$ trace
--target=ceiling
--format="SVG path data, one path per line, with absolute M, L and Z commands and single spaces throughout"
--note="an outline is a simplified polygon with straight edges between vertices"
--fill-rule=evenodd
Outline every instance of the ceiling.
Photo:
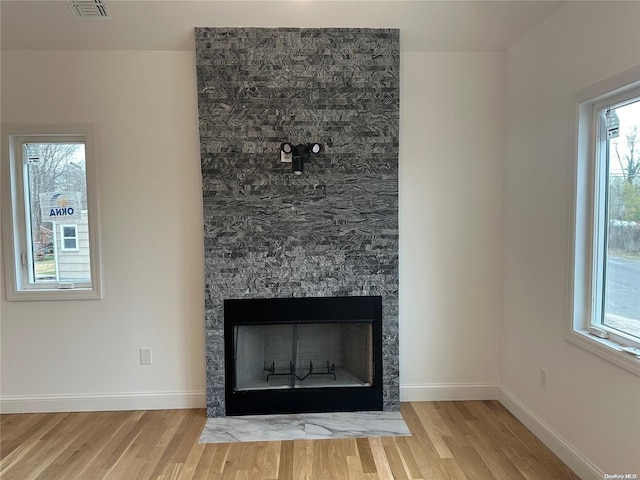
M 0 47 L 5 50 L 194 50 L 193 27 L 364 27 L 401 29 L 401 50 L 406 51 L 503 51 L 566 2 L 559 1 L 505 1 L 447 0 L 443 1 L 361 0 L 296 0 L 284 1 L 262 0 L 235 0 L 227 1 L 205 0 L 105 0 L 112 19 L 76 19 L 64 0 L 0 0 Z

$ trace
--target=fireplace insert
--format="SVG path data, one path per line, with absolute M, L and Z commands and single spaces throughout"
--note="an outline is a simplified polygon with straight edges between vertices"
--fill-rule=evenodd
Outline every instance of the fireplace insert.
M 226 415 L 327 412 L 336 411 L 374 411 L 383 409 L 382 389 L 382 299 L 378 296 L 361 296 L 357 297 L 321 297 L 254 299 L 229 299 L 224 301 L 225 373 Z

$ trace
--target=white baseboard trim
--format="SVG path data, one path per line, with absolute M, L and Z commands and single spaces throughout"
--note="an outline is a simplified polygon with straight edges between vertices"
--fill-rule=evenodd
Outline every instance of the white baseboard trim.
M 23 396 L 6 396 L 0 397 L 0 413 L 4 414 L 13 413 L 34 413 L 96 411 L 139 410 L 202 408 L 206 406 L 205 391 L 188 391 L 186 392 L 139 392 L 111 394 L 47 395 Z
M 563 437 L 542 419 L 531 410 L 506 388 L 500 384 L 499 391 L 499 401 L 508 410 L 533 433 L 556 455 L 568 466 L 583 480 L 603 480 L 605 473 L 599 469 L 590 461 L 585 457 Z
M 496 383 L 448 383 L 446 384 L 434 384 L 422 385 L 400 384 L 400 401 L 404 402 L 413 401 L 449 401 L 472 400 L 494 400 L 499 398 L 499 385 Z

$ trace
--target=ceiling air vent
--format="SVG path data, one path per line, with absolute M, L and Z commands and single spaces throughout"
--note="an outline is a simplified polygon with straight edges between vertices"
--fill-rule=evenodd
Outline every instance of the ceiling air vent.
M 69 0 L 67 2 L 75 17 L 83 19 L 87 18 L 90 19 L 112 19 L 105 3 L 101 0 Z

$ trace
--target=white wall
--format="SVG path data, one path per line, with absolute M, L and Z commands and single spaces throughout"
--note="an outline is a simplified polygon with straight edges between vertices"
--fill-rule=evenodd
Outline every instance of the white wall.
M 504 200 L 504 318 L 501 376 L 505 394 L 520 404 L 521 412 L 535 419 L 542 432 L 580 461 L 593 474 L 588 478 L 602 478 L 603 474 L 640 473 L 640 378 L 566 342 L 562 335 L 569 304 L 569 242 L 570 224 L 571 94 L 640 63 L 640 2 L 568 2 L 536 29 L 506 53 L 506 82 Z M 547 368 L 547 390 L 538 387 L 539 367 Z
M 498 53 L 403 53 L 401 60 L 400 271 L 401 384 L 403 400 L 415 399 L 492 396 L 498 381 L 511 406 L 526 414 L 587 467 L 606 473 L 640 473 L 640 379 L 563 341 L 563 323 L 567 314 L 568 280 L 570 94 L 640 62 L 640 3 L 569 2 L 506 53 L 506 64 Z M 2 409 L 143 408 L 204 405 L 204 353 L 201 201 L 194 60 L 192 52 L 47 52 L 1 52 L 2 121 L 13 123 L 94 123 L 98 134 L 106 295 L 101 301 L 11 303 L 0 301 Z M 153 366 L 138 366 L 138 347 L 153 348 Z M 547 391 L 538 388 L 538 367 L 548 369 Z M 502 163 L 502 126 L 506 129 L 504 170 Z
M 404 53 L 401 60 L 400 184 L 400 360 L 402 400 L 496 398 L 500 352 L 499 332 L 501 323 L 501 254 L 503 55 L 499 53 L 416 53 Z
M 93 123 L 97 129 L 106 295 L 102 301 L 68 302 L 2 302 L 1 383 L 3 410 L 144 408 L 204 405 L 204 365 L 202 217 L 194 54 L 190 52 L 23 51 L 2 53 L 2 121 L 9 123 Z M 500 277 L 501 145 L 503 73 L 501 53 L 403 53 L 401 60 L 400 273 L 401 382 L 403 399 L 495 397 L 499 371 Z M 153 365 L 139 366 L 138 348 L 153 348 Z
M 204 363 L 202 220 L 194 54 L 187 52 L 2 52 L 2 123 L 90 123 L 95 126 L 98 144 L 98 170 L 101 205 L 105 298 L 99 301 L 7 302 L 2 294 L 1 376 L 3 408 L 119 408 L 203 405 Z M 139 366 L 138 348 L 152 347 L 153 365 Z

